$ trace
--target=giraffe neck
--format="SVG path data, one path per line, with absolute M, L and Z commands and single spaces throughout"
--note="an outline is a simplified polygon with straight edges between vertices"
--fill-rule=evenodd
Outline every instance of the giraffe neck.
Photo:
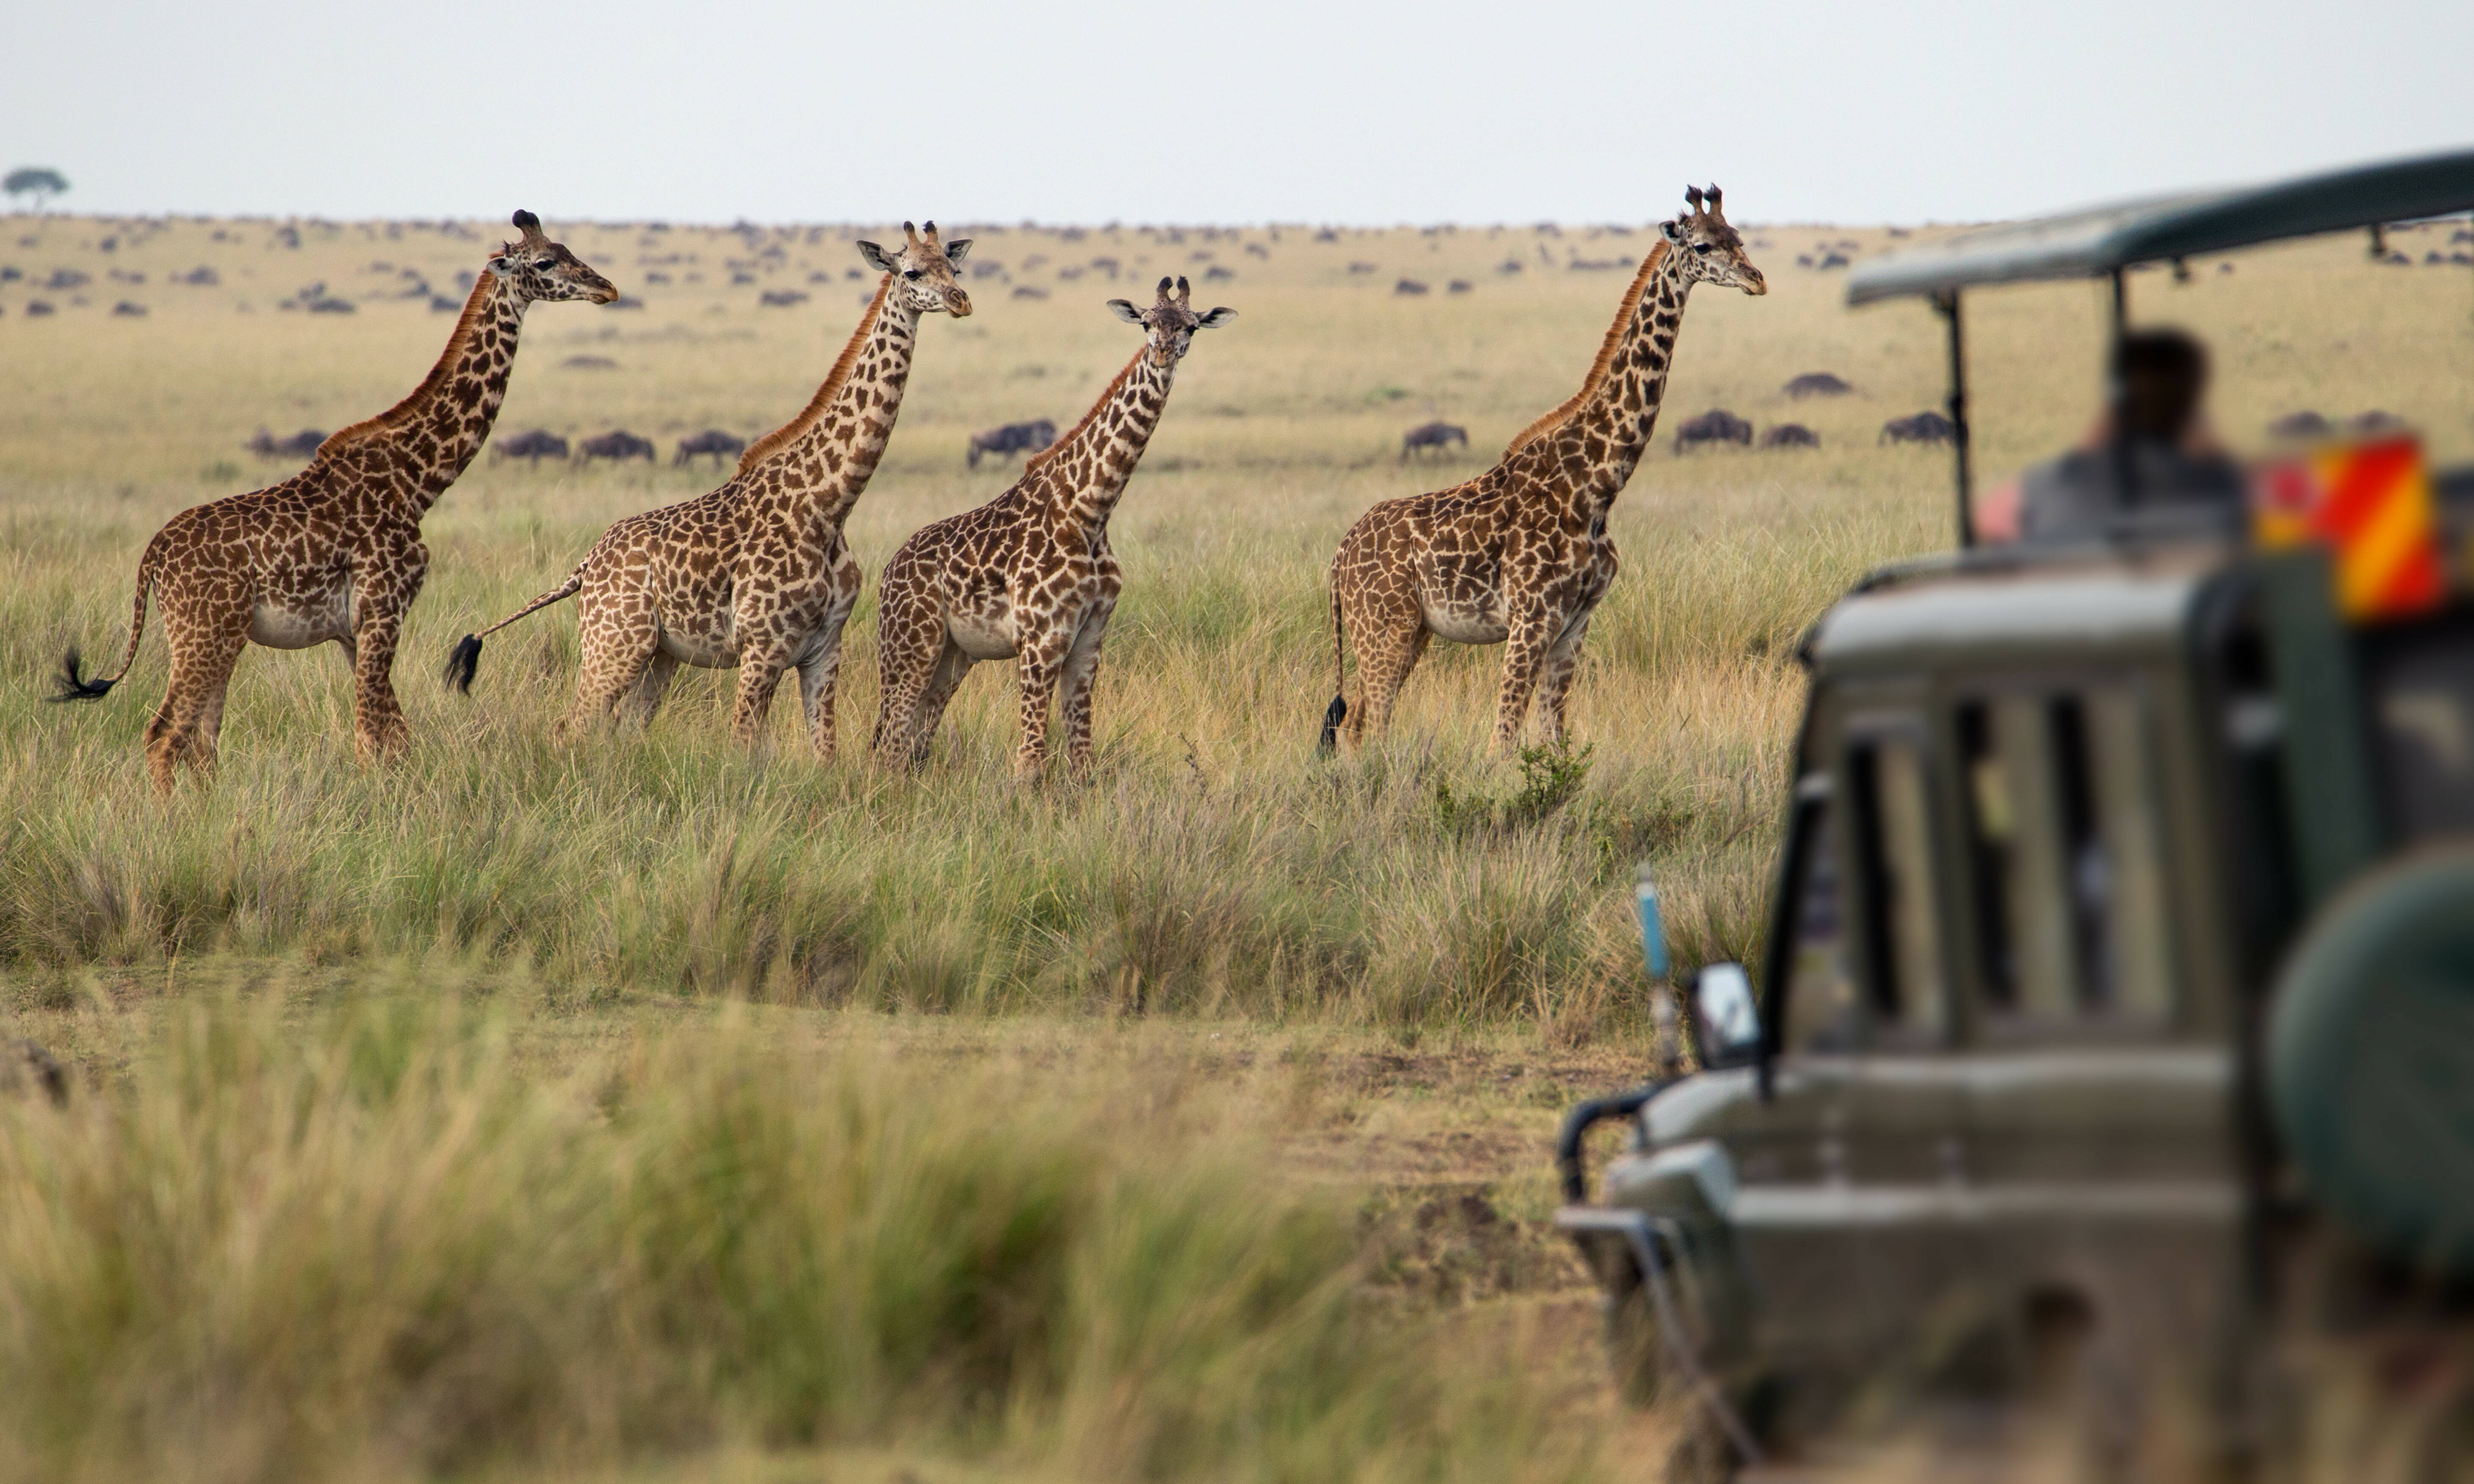
M 1508 467 L 1526 455 L 1531 474 L 1570 495 L 1591 517 L 1602 515 L 1627 483 L 1650 441 L 1661 402 L 1691 282 L 1682 257 L 1661 241 L 1644 262 L 1582 392 L 1517 440 L 1504 462 Z
M 1146 343 L 1082 420 L 1050 448 L 1035 456 L 1030 470 L 1043 481 L 1045 496 L 1071 521 L 1093 533 L 1104 528 L 1162 415 L 1173 381 L 1176 365 L 1157 366 Z
M 401 483 L 419 514 L 424 514 L 463 472 L 486 442 L 505 395 L 527 301 L 497 274 L 482 272 L 439 359 L 416 391 L 388 411 L 331 436 L 317 453 L 321 462 L 352 461 L 364 472 L 381 472 Z
M 886 447 L 908 382 L 921 312 L 906 294 L 897 293 L 894 275 L 888 274 L 831 372 L 798 419 L 749 447 L 739 468 L 742 476 L 768 465 L 785 470 L 782 491 L 830 526 L 838 527 L 864 491 Z

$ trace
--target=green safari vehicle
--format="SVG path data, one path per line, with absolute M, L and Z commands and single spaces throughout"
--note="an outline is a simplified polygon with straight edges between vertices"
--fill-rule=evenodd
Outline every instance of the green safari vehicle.
M 2055 1366 L 2108 1381 L 2113 1429 L 2129 1437 L 2170 1405 L 2224 1459 L 2270 1463 L 2298 1445 L 2272 1369 L 2284 1340 L 2422 1325 L 2459 1312 L 2474 1286 L 2474 603 L 2466 583 L 2474 470 L 2414 471 L 2446 588 L 2405 612 L 2349 612 L 2338 548 L 2127 526 L 2095 545 L 1997 548 L 1972 542 L 1960 291 L 2001 281 L 2112 275 L 2119 333 L 2124 271 L 2257 242 L 2474 211 L 2474 152 L 1968 232 L 1857 266 L 1850 301 L 1927 295 L 1948 322 L 1958 465 L 1959 549 L 1873 574 L 1820 617 L 1800 651 L 1809 675 L 1759 972 L 1712 964 L 1681 988 L 1697 1070 L 1572 1109 L 1558 1150 L 1567 1203 L 1558 1215 L 1603 1286 L 1617 1380 L 1632 1397 L 1680 1396 L 1720 1466 L 1806 1450 L 1885 1392 L 2001 1399 L 2032 1392 Z M 1632 1139 L 1589 1192 L 1583 1138 L 1605 1120 L 1628 1121 Z

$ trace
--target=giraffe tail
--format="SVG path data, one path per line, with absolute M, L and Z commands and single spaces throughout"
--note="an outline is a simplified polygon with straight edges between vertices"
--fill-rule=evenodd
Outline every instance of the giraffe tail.
M 1345 695 L 1345 628 L 1338 582 L 1334 580 L 1330 599 L 1335 672 L 1335 694 L 1325 712 L 1318 744 L 1318 754 L 1328 755 L 1336 752 L 1339 729 L 1346 719 L 1347 710 Z
M 159 576 L 158 535 L 142 556 L 135 591 L 130 634 L 119 669 L 109 677 L 84 678 L 81 673 L 81 653 L 73 644 L 63 655 L 57 691 L 47 699 L 55 703 L 94 701 L 103 698 L 129 674 L 138 651 L 149 604 L 149 596 Z
M 456 691 L 468 694 L 476 675 L 484 637 L 515 623 L 541 610 L 554 605 L 574 595 L 583 585 L 583 571 L 580 567 L 560 586 L 543 594 L 513 614 L 476 633 L 468 634 L 457 642 L 445 664 L 443 673 L 446 682 Z

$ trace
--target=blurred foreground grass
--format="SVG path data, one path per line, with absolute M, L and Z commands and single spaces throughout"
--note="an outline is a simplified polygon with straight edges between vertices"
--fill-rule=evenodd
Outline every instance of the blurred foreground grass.
M 1500 1236 L 1511 1228 L 1482 1192 L 1405 1216 L 1352 1173 L 1321 1167 L 1301 1135 L 1366 1113 L 1352 1062 L 1327 1045 L 1150 1039 L 1110 1046 L 1025 1029 L 993 1044 L 921 1041 L 880 1020 L 684 1007 L 593 1028 L 524 989 L 380 973 L 378 993 L 278 971 L 245 990 L 227 972 L 170 999 L 95 996 L 49 1018 L 79 1073 L 69 1105 L 0 1098 L 0 1478 L 212 1480 L 714 1470 L 803 1456 L 1019 1477 L 1188 1479 L 1600 1477 L 1614 1426 L 1577 1329 L 1522 1304 L 1488 1304 L 1467 1256 L 1438 1254 L 1433 1209 Z M 1561 1252 L 1530 1246 L 1516 1286 L 1568 1285 Z

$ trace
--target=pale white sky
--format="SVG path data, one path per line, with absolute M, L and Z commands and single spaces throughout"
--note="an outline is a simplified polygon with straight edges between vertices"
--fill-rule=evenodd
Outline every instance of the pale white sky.
M 1685 181 L 1718 180 L 1738 220 L 1922 221 L 1993 218 L 2182 186 L 2232 182 L 2474 142 L 2474 5 L 2465 0 L 2100 0 L 2047 7 L 1977 0 L 1814 4 L 1789 0 L 1635 0 L 1617 4 L 1441 0 L 1420 7 L 1263 0 L 1228 7 L 964 0 L 719 0 L 692 5 L 335 0 L 21 0 L 11 9 L 0 165 L 52 164 L 74 182 L 62 210 L 499 217 L 520 203 L 554 218 L 797 221 L 969 220 L 1396 223 L 1646 220 L 1671 212 Z

